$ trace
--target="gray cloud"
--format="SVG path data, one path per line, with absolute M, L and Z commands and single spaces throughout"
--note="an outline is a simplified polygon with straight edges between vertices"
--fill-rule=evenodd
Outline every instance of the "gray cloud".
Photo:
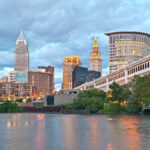
M 108 37 L 103 34 L 107 32 L 128 30 L 131 31 L 139 31 L 146 32 L 150 33 L 150 27 L 149 29 L 150 21 L 149 17 L 150 11 L 150 2 L 146 0 L 137 0 L 133 1 L 129 0 L 71 0 L 68 1 L 64 0 L 43 0 L 45 1 L 39 0 L 34 1 L 28 0 L 12 0 L 14 1 L 6 0 L 0 0 L 0 21 L 1 19 L 0 28 L 0 57 L 1 55 L 0 64 L 1 72 L 7 72 L 7 67 L 12 68 L 14 64 L 13 63 L 13 53 L 15 49 L 15 42 L 20 31 L 22 28 L 29 45 L 30 57 L 30 69 L 36 69 L 38 65 L 50 65 L 56 67 L 56 87 L 59 87 L 62 80 L 62 64 L 65 56 L 71 56 L 75 55 L 79 56 L 82 62 L 83 66 L 88 67 L 89 63 L 90 55 L 92 50 L 93 40 L 95 33 L 98 37 L 98 42 L 101 54 L 103 60 L 103 64 L 104 72 L 107 72 L 108 68 Z

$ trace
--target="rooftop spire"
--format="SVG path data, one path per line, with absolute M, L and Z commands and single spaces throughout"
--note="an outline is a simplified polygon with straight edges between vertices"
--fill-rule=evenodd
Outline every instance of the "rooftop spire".
M 94 38 L 94 43 L 93 47 L 98 47 L 96 36 L 96 34 Z
M 21 29 L 20 34 L 16 42 L 17 45 L 18 43 L 18 41 L 24 41 L 26 45 L 27 43 L 27 42 L 25 38 L 22 30 Z
M 97 39 L 96 40 L 96 36 L 95 34 L 94 40 L 93 51 L 92 49 L 91 59 L 101 59 L 101 57 L 99 51 Z
M 25 40 L 22 29 L 20 32 L 19 38 L 18 36 L 18 40 Z

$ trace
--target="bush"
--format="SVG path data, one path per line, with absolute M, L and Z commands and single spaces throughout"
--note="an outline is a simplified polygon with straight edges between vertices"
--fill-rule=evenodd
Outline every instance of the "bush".
M 32 100 L 33 99 L 30 98 L 26 99 L 26 100 L 27 104 L 28 102 L 32 102 Z
M 104 113 L 116 113 L 121 111 L 121 108 L 120 103 L 104 103 Z
M 17 100 L 16 98 L 16 102 L 18 102 L 22 103 L 23 101 L 23 99 L 22 98 L 18 98 Z
M 130 103 L 128 104 L 127 104 L 125 108 L 126 108 L 127 112 L 131 113 L 135 113 L 140 112 L 142 108 L 141 105 L 137 104 L 132 103 L 134 104 Z
M 98 91 L 97 89 L 93 89 L 91 90 L 83 91 L 79 93 L 73 104 L 66 104 L 65 107 L 66 110 L 89 110 L 93 113 L 97 113 L 100 109 L 103 109 L 104 104 L 104 100 L 106 97 L 106 93 L 103 91 Z
M 11 101 L 6 101 L 5 103 L 1 104 L 0 105 L 0 113 L 9 113 L 18 112 L 22 112 L 22 108 L 21 107 L 17 107 L 19 106 L 15 103 L 9 102 Z

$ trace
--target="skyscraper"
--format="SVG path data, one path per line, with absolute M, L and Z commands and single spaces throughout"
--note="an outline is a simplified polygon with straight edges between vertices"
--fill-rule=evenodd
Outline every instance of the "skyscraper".
M 29 58 L 28 45 L 26 39 L 25 39 L 22 31 L 21 31 L 19 36 L 16 42 L 15 58 L 15 65 L 14 67 L 15 71 L 28 71 L 29 69 Z
M 69 56 L 65 57 L 63 65 L 63 80 L 62 89 L 65 90 L 71 90 L 73 88 L 72 81 L 72 73 L 76 65 L 77 66 L 81 66 L 81 62 L 79 57 L 77 56 Z
M 74 88 L 83 84 L 86 82 L 87 82 L 88 73 L 88 69 L 84 67 L 79 66 L 75 66 L 75 67 L 72 73 L 72 84 L 73 88 Z
M 101 56 L 100 55 L 98 46 L 96 37 L 95 35 L 93 48 L 90 60 L 90 70 L 97 71 L 102 73 L 102 63 Z
M 111 32 L 113 33 L 108 33 L 105 35 L 109 36 L 109 69 L 111 74 L 114 71 L 122 68 L 133 62 L 138 60 L 150 54 L 150 34 L 145 33 L 141 32 Z

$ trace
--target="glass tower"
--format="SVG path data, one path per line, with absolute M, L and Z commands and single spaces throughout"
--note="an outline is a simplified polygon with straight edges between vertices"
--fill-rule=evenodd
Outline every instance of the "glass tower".
M 150 35 L 146 33 L 140 32 L 111 32 L 113 33 L 108 33 L 105 35 L 109 36 L 109 69 L 111 74 L 114 71 L 124 67 L 129 64 L 142 58 L 150 54 Z

